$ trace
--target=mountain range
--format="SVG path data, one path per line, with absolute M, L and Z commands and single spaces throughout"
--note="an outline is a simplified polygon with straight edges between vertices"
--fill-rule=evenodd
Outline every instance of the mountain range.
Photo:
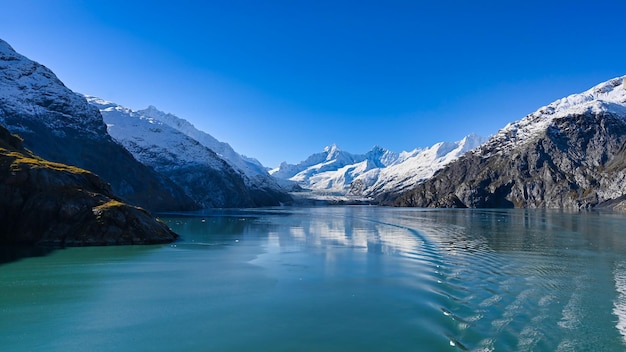
M 138 161 L 122 146 L 113 140 L 107 132 L 107 128 L 97 108 L 91 106 L 83 96 L 70 90 L 46 67 L 15 52 L 8 43 L 0 40 L 0 124 L 14 134 L 18 134 L 24 141 L 24 146 L 37 155 L 51 161 L 75 166 L 94 172 L 111 185 L 113 191 L 124 200 L 151 210 L 177 210 L 192 209 L 197 207 L 194 201 L 186 195 L 184 191 L 170 180 Z
M 481 146 L 448 165 L 428 180 L 405 192 L 398 194 L 387 193 L 377 199 L 384 204 L 402 206 L 429 207 L 514 207 L 587 209 L 597 207 L 624 209 L 626 204 L 626 84 L 623 76 L 597 85 L 582 93 L 570 95 L 541 108 L 518 121 L 508 124 Z
M 122 202 L 111 190 L 110 185 L 101 180 L 98 176 L 86 170 L 64 164 L 52 162 L 41 158 L 24 148 L 22 139 L 0 126 L 0 210 L 0 244 L 34 244 L 52 246 L 79 246 L 166 243 L 175 240 L 178 236 L 163 223 L 156 220 L 145 210 Z
M 187 195 L 203 208 L 220 207 L 247 207 L 274 206 L 290 202 L 291 198 L 267 172 L 265 168 L 255 159 L 245 157 L 237 153 L 226 143 L 220 142 L 210 135 L 195 128 L 191 123 L 174 115 L 162 112 L 151 106 L 146 109 L 137 111 L 94 97 L 87 96 L 88 103 L 98 108 L 107 126 L 107 132 L 139 161 L 167 177 L 184 190 Z
M 377 146 L 364 154 L 352 154 L 332 145 L 297 164 L 284 163 L 270 171 L 254 159 L 239 154 L 228 145 L 197 129 L 186 120 L 151 107 L 136 111 L 99 98 L 76 93 L 65 86 L 48 68 L 15 52 L 8 43 L 0 40 L 0 133 L 3 138 L 0 188 L 8 195 L 0 203 L 0 222 L 13 223 L 2 228 L 4 236 L 26 225 L 9 221 L 9 217 L 35 220 L 37 206 L 44 207 L 48 220 L 69 212 L 62 204 L 74 204 L 81 219 L 123 231 L 111 224 L 139 216 L 137 206 L 154 211 L 191 210 L 210 207 L 251 207 L 293 204 L 294 198 L 328 196 L 385 205 L 427 207 L 516 207 L 586 209 L 601 207 L 626 209 L 626 85 L 624 77 L 613 78 L 584 92 L 560 99 L 506 126 L 489 139 L 470 134 L 458 142 L 442 142 L 429 147 L 398 153 Z M 119 237 L 73 242 L 72 235 L 66 234 L 69 243 L 115 243 L 128 241 Z M 93 218 L 89 214 L 102 214 L 103 204 L 111 204 L 110 221 L 103 225 L 105 216 Z M 32 184 L 33 175 L 39 175 L 40 185 Z M 15 178 L 17 170 L 26 170 L 21 178 Z M 61 197 L 52 203 L 51 194 Z M 91 200 L 71 201 L 85 196 Z M 57 228 L 70 229 L 66 223 Z M 140 220 L 148 227 L 149 220 Z
M 407 152 L 396 153 L 377 146 L 365 154 L 354 154 L 341 150 L 335 145 L 327 146 L 323 152 L 314 154 L 298 164 L 283 163 L 277 168 L 270 170 L 270 174 L 278 178 L 296 183 L 303 188 L 321 194 L 358 198 L 373 199 L 387 192 L 400 192 L 428 179 L 438 170 L 467 152 L 477 147 L 488 139 L 472 134 L 456 142 L 440 142 L 428 148 L 420 148 Z

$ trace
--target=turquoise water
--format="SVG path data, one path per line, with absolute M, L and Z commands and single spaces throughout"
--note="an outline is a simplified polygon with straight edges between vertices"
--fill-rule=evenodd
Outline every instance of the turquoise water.
M 532 210 L 436 210 L 400 209 L 359 206 L 228 211 L 172 215 L 161 218 L 183 237 L 172 245 L 77 248 L 34 252 L 5 248 L 0 253 L 0 351 L 480 351 L 626 351 L 626 215 L 587 213 L 577 214 Z

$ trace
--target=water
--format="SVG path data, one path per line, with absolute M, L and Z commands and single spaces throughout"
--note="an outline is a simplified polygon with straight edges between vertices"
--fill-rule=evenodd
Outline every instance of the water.
M 432 210 L 383 208 L 363 206 L 249 210 L 174 215 L 162 218 L 183 238 L 172 245 L 77 248 L 49 251 L 3 248 L 0 257 L 0 351 L 458 351 L 626 351 L 626 215 L 587 213 L 578 214 L 532 210 Z

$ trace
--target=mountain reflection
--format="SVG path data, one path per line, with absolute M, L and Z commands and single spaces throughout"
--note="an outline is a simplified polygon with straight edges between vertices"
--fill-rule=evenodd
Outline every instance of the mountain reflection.
M 421 241 L 404 228 L 383 223 L 374 222 L 357 208 L 326 209 L 321 213 L 322 209 L 312 209 L 310 216 L 297 216 L 292 218 L 288 227 L 278 228 L 270 234 L 277 237 L 279 245 L 288 246 L 298 244 L 326 249 L 336 247 L 352 248 L 352 250 L 378 254 L 393 254 L 411 252 L 420 247 Z
M 389 209 L 369 206 L 350 207 L 286 208 L 271 210 L 232 211 L 199 216 L 167 218 L 168 224 L 176 231 L 183 234 L 182 243 L 231 243 L 235 238 L 260 240 L 270 236 L 276 238 L 276 244 L 288 246 L 296 244 L 324 248 L 342 246 L 372 253 L 388 254 L 413 252 L 426 243 L 430 243 L 442 251 L 467 253 L 488 251 L 505 252 L 529 251 L 539 253 L 547 249 L 551 251 L 590 246 L 598 250 L 610 250 L 626 253 L 626 238 L 619 236 L 622 219 L 618 214 L 589 213 L 584 216 L 552 210 L 522 209 L 498 210 Z M 573 232 L 581 234 L 574 240 L 568 235 Z

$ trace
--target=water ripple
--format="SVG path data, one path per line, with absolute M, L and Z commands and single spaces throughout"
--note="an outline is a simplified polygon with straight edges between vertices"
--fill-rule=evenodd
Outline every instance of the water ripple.
M 622 336 L 623 341 L 626 343 L 626 261 L 622 261 L 617 264 L 614 270 L 614 278 L 616 290 L 618 295 L 614 301 L 613 314 L 618 317 L 616 327 L 619 332 Z

